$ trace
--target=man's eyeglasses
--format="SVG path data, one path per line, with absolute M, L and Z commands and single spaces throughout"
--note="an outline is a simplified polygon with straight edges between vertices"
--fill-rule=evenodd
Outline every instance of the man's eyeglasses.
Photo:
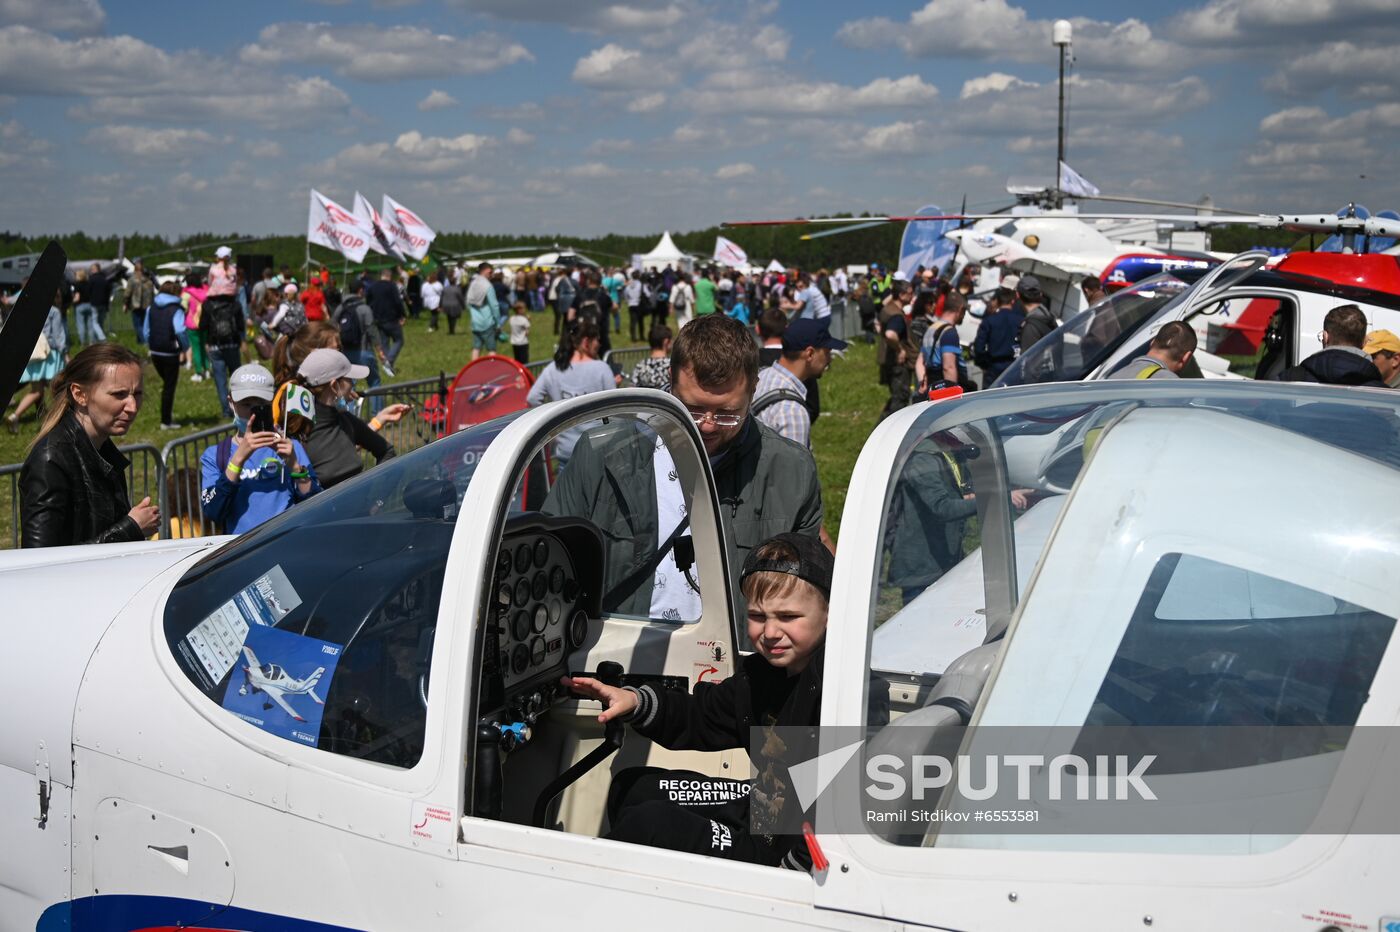
M 744 414 L 717 414 L 708 411 L 700 412 L 688 409 L 689 414 L 698 426 L 703 425 L 707 420 L 713 423 L 718 428 L 731 428 L 739 426 L 742 422 L 745 416 Z

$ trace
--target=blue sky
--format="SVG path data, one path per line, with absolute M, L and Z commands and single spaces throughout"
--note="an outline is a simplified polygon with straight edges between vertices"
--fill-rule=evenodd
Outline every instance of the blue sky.
M 349 204 L 356 189 L 376 203 L 385 191 L 443 230 L 584 235 L 694 229 L 722 220 L 861 210 L 911 212 L 922 204 L 1000 206 L 1007 177 L 1049 180 L 1054 166 L 1057 50 L 1049 43 L 1050 21 L 1067 17 L 1075 26 L 1067 161 L 1106 192 L 1191 201 L 1207 193 L 1222 207 L 1245 210 L 1332 211 L 1352 198 L 1375 209 L 1400 206 L 1400 0 L 1189 0 L 1136 7 L 1099 0 L 951 0 L 845 3 L 806 0 L 396 0 L 214 4 L 101 0 L 0 0 L 0 227 L 27 232 L 296 232 L 304 228 L 309 187 Z

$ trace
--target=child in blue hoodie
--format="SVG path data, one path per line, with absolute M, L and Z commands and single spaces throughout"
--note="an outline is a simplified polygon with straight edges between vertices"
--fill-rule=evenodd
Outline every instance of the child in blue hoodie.
M 275 430 L 252 431 L 249 422 L 255 407 L 271 404 L 275 387 L 272 374 L 261 365 L 251 364 L 237 368 L 229 379 L 229 399 L 234 412 L 238 435 L 207 448 L 201 456 L 201 500 L 204 516 L 218 525 L 225 534 L 242 534 L 320 491 L 320 486 L 303 445 Z

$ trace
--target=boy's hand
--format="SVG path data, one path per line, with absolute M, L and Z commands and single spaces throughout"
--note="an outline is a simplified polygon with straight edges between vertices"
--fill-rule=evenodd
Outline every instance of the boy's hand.
M 576 695 L 586 698 L 596 699 L 604 703 L 605 709 L 599 716 L 599 722 L 604 724 L 615 719 L 626 716 L 635 710 L 638 704 L 637 696 L 628 690 L 610 686 L 588 677 L 566 677 L 561 678 L 561 684 L 569 688 Z

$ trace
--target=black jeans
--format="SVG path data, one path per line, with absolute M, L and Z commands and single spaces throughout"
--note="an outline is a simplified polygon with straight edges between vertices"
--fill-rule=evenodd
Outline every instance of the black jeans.
M 646 322 L 649 313 L 647 309 L 638 304 L 629 306 L 629 335 L 632 340 L 639 341 L 646 341 L 649 335 L 645 332 Z
M 173 423 L 173 402 L 180 375 L 180 359 L 178 355 L 160 355 L 152 354 L 151 361 L 156 371 L 162 379 L 161 400 L 161 425 Z
M 779 864 L 787 846 L 782 840 L 752 835 L 749 828 L 749 784 L 691 772 L 645 767 L 627 769 L 618 774 L 609 790 L 609 839 L 732 860 L 771 865 Z
M 886 364 L 881 373 L 881 380 L 888 385 L 890 395 L 881 415 L 881 419 L 909 405 L 911 397 L 911 388 L 912 368 L 906 364 Z

